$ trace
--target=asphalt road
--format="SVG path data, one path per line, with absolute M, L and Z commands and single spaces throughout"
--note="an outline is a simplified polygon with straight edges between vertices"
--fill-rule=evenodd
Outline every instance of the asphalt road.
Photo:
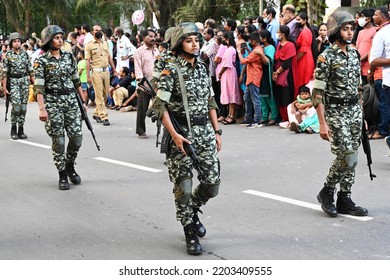
M 21 260 L 68 260 L 129 260 L 172 260 L 176 259 L 189 260 L 194 258 L 186 253 L 183 230 L 175 218 L 172 185 L 169 181 L 163 155 L 155 147 L 155 125 L 147 119 L 149 139 L 139 140 L 135 133 L 136 112 L 121 113 L 116 111 L 109 111 L 111 126 L 105 127 L 92 121 L 101 152 L 97 150 L 88 131 L 84 125 L 84 141 L 77 162 L 76 169 L 82 178 L 82 184 L 67 191 L 59 191 L 57 185 L 58 177 L 50 151 L 50 138 L 46 135 L 43 125 L 38 119 L 38 107 L 36 103 L 29 103 L 25 132 L 30 137 L 25 141 L 10 141 L 10 122 L 4 123 L 4 100 L 0 100 L 0 151 L 0 259 Z M 200 217 L 207 229 L 207 236 L 200 240 L 205 253 L 195 258 L 205 260 L 257 260 L 325 260 L 390 260 L 390 208 L 388 200 L 390 196 L 390 158 L 385 156 L 390 152 L 381 139 L 371 141 L 374 162 L 372 168 L 377 178 L 370 182 L 364 154 L 360 148 L 359 163 L 352 198 L 358 204 L 369 209 L 368 219 L 357 219 L 350 216 L 327 217 L 320 209 L 316 197 L 322 185 L 333 157 L 328 144 L 317 135 L 297 134 L 278 127 L 267 127 L 248 129 L 235 125 L 221 126 L 223 133 L 223 148 L 219 155 L 222 168 L 220 193 L 205 206 Z

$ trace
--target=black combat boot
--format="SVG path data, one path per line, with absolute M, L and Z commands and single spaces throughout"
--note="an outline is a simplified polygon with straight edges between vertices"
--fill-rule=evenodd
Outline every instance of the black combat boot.
M 198 255 L 202 253 L 202 248 L 199 242 L 198 235 L 197 237 L 196 231 L 193 224 L 190 224 L 186 226 L 185 225 L 184 230 L 186 241 L 187 253 L 193 255 Z
M 365 208 L 356 205 L 351 199 L 351 192 L 338 192 L 338 198 L 336 204 L 338 213 L 343 214 L 348 214 L 356 216 L 367 216 L 369 211 Z
M 80 177 L 76 172 L 74 168 L 74 163 L 67 163 L 65 167 L 66 172 L 69 177 L 70 181 L 74 184 L 77 185 L 81 183 L 81 179 Z
M 325 186 L 324 186 L 317 196 L 318 201 L 321 203 L 321 207 L 324 212 L 331 217 L 335 217 L 337 216 L 337 212 L 336 208 L 334 204 L 334 195 L 335 189 L 331 187 Z
M 62 190 L 69 190 L 70 188 L 68 181 L 68 176 L 67 178 L 66 170 L 61 170 L 63 171 L 59 171 L 59 189 Z
M 24 129 L 23 126 L 19 126 L 18 133 L 19 139 L 27 139 L 27 135 L 24 133 Z
M 194 213 L 192 220 L 194 222 L 192 223 L 195 229 L 196 233 L 198 237 L 204 237 L 206 234 L 206 230 L 204 226 L 200 221 L 197 213 L 199 212 L 203 214 L 201 210 L 197 208 L 195 208 L 193 209 Z
M 16 124 L 12 124 L 11 128 L 11 132 L 10 134 L 12 139 L 14 140 L 18 140 L 19 138 L 17 131 L 17 129 Z

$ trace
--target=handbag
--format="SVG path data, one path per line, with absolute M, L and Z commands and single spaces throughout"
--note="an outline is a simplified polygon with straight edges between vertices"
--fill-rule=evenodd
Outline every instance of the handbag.
M 289 72 L 290 68 L 286 69 L 278 75 L 275 81 L 275 84 L 278 86 L 283 87 L 287 87 L 288 85 L 288 76 Z M 275 63 L 275 69 L 277 70 L 281 66 L 282 62 L 280 61 L 279 61 Z

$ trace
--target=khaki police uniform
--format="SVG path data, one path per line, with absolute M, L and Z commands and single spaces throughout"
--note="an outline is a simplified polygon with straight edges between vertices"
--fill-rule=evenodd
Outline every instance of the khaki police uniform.
M 93 40 L 88 43 L 85 48 L 85 59 L 90 60 L 90 66 L 92 81 L 95 93 L 95 99 L 96 107 L 94 111 L 94 116 L 100 117 L 102 121 L 103 120 L 107 119 L 108 115 L 105 106 L 109 90 L 110 83 L 109 60 L 109 47 L 107 41 L 93 39 Z

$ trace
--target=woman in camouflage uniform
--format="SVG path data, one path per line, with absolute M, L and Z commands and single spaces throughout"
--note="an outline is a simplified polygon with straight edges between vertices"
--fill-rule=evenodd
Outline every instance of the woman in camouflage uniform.
M 177 57 L 172 61 L 166 61 L 165 69 L 161 72 L 158 84 L 158 92 L 153 104 L 153 108 L 172 138 L 167 157 L 166 165 L 168 166 L 169 176 L 174 185 L 173 191 L 175 196 L 176 216 L 184 228 L 188 253 L 195 255 L 203 253 L 198 237 L 204 237 L 207 231 L 199 220 L 197 213 L 200 207 L 206 203 L 209 199 L 217 195 L 220 183 L 220 166 L 217 153 L 221 148 L 221 135 L 222 131 L 218 129 L 217 112 L 217 105 L 214 99 L 211 80 L 208 75 L 205 64 L 197 60 L 199 54 L 201 35 L 194 23 L 183 23 L 175 28 L 171 38 L 171 46 Z M 203 171 L 203 175 L 198 186 L 192 191 L 193 161 L 187 156 L 183 147 L 186 143 L 194 145 L 200 162 L 200 167 Z M 188 140 L 178 133 L 173 126 L 168 111 L 173 115 L 187 135 Z M 186 111 L 188 111 L 191 129 L 189 129 Z M 187 96 L 188 106 L 186 106 L 183 94 Z
M 82 98 L 82 90 L 75 59 L 72 53 L 62 51 L 63 39 L 64 33 L 61 28 L 55 25 L 49 25 L 41 32 L 42 48 L 45 52 L 35 61 L 34 66 L 36 76 L 34 90 L 39 106 L 39 119 L 45 123 L 45 128 L 47 133 L 52 139 L 52 151 L 55 164 L 59 173 L 59 190 L 68 190 L 70 187 L 68 181 L 68 177 L 73 184 L 81 184 L 81 179 L 74 169 L 75 160 L 82 143 L 82 123 L 81 114 L 75 94 L 79 94 Z M 65 130 L 69 139 L 68 145 L 65 152 Z
M 362 127 L 362 115 L 361 96 L 357 93 L 361 80 L 360 73 L 360 59 L 357 51 L 350 47 L 354 32 L 354 19 L 352 15 L 346 12 L 334 12 L 329 18 L 327 23 L 329 40 L 334 44 L 320 55 L 317 60 L 316 77 L 312 97 L 313 104 L 317 111 L 320 125 L 320 138 L 331 142 L 331 152 L 337 156 L 331 166 L 324 185 L 317 197 L 324 212 L 331 217 L 336 217 L 338 213 L 359 216 L 367 216 L 368 210 L 356 205 L 351 199 L 351 188 L 355 180 L 355 168 L 357 164 L 359 146 Z M 340 184 L 336 206 L 334 204 L 334 194 L 336 190 L 336 184 Z
M 27 136 L 24 132 L 24 126 L 27 109 L 28 95 L 30 82 L 34 84 L 34 76 L 32 67 L 27 52 L 21 48 L 22 38 L 20 34 L 16 32 L 10 34 L 10 42 L 11 50 L 5 53 L 5 57 L 3 60 L 3 86 L 5 95 L 10 99 L 12 105 L 11 118 L 11 137 L 13 140 L 26 139 Z

